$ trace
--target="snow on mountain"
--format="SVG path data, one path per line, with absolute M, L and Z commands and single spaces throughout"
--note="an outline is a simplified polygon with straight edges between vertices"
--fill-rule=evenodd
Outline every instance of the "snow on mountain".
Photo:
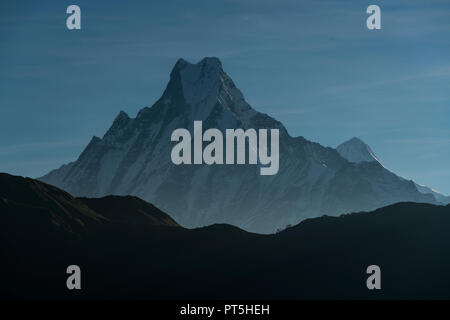
M 355 137 L 339 145 L 336 149 L 342 157 L 353 163 L 370 162 L 375 161 L 380 163 L 380 162 L 373 152 L 369 146 L 360 139 Z
M 43 176 L 41 180 L 59 187 L 77 196 L 99 197 L 110 194 L 121 195 L 134 195 L 150 202 L 169 214 L 182 225 L 188 227 L 197 227 L 215 223 L 230 223 L 252 232 L 270 233 L 289 224 L 295 224 L 304 219 L 322 215 L 336 215 L 348 212 L 366 211 L 401 201 L 436 202 L 432 195 L 419 192 L 413 182 L 401 178 L 386 169 L 378 162 L 368 146 L 355 141 L 340 148 L 344 155 L 332 148 L 327 148 L 301 137 L 291 137 L 280 122 L 265 114 L 255 111 L 246 101 L 241 92 L 223 69 L 220 60 L 216 58 L 205 58 L 195 65 L 181 59 L 177 61 L 170 75 L 170 80 L 160 99 L 151 107 L 142 108 L 134 119 L 121 111 L 102 139 L 94 137 L 76 161 L 61 167 Z M 271 176 L 261 176 L 257 165 L 175 165 L 171 162 L 170 155 L 173 144 L 170 139 L 172 131 L 177 128 L 186 128 L 192 132 L 193 120 L 203 120 L 203 130 L 216 127 L 224 133 L 226 128 L 280 129 L 280 162 L 278 174 Z
M 369 145 L 368 145 L 360 139 L 355 137 L 339 145 L 336 149 L 342 157 L 353 163 L 372 162 L 376 162 L 381 163 L 372 150 Z M 450 203 L 450 198 L 428 187 L 421 185 L 417 183 L 414 183 L 418 191 L 423 194 L 431 194 L 435 198 L 437 202 L 442 204 L 446 204 Z M 403 179 L 406 181 L 406 179 L 402 178 Z
M 443 194 L 433 189 L 423 185 L 416 183 L 415 184 L 415 185 L 419 192 L 423 193 L 424 194 L 432 194 L 440 204 L 445 204 L 443 205 L 450 204 L 450 196 L 446 196 Z

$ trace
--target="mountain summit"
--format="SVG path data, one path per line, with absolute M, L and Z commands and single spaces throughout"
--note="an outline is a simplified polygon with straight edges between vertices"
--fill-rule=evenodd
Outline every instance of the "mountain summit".
M 257 122 L 265 121 L 270 126 L 281 128 L 281 124 L 269 117 L 255 111 L 246 101 L 242 93 L 235 85 L 231 78 L 223 70 L 221 61 L 217 58 L 213 57 L 209 57 L 202 59 L 198 64 L 192 64 L 182 59 L 178 60 L 170 74 L 170 81 L 161 99 L 165 105 L 175 105 L 174 111 L 178 111 L 179 115 L 183 114 L 191 127 L 194 120 L 201 120 L 208 123 L 210 127 L 215 127 L 221 129 L 239 127 L 250 127 Z
M 367 211 L 400 201 L 435 202 L 433 195 L 420 193 L 413 182 L 401 178 L 386 169 L 376 161 L 350 161 L 338 151 L 307 140 L 302 137 L 291 137 L 280 122 L 265 114 L 256 111 L 246 102 L 244 96 L 224 70 L 218 58 L 205 58 L 195 65 L 179 58 L 170 75 L 170 80 L 163 94 L 152 107 L 146 107 L 140 110 L 134 119 L 121 111 L 102 139 L 94 137 L 77 160 L 52 171 L 40 179 L 63 189 L 76 196 L 99 197 L 107 195 L 134 195 L 154 204 L 172 216 L 183 226 L 194 227 L 217 223 L 229 223 L 253 232 L 270 233 L 289 224 L 295 224 L 304 219 L 325 214 L 332 215 L 357 211 Z M 216 128 L 223 132 L 229 128 L 279 129 L 279 157 L 280 161 L 278 174 L 271 176 L 260 176 L 258 165 L 173 165 L 170 156 L 172 147 L 171 134 L 177 127 L 192 130 L 194 119 L 203 121 L 203 129 Z M 358 155 L 360 160 L 364 154 L 353 141 L 343 150 L 360 150 L 348 153 Z
M 374 162 L 372 161 L 380 162 L 371 149 L 367 144 L 360 139 L 355 137 L 339 145 L 336 150 L 338 151 L 341 156 L 351 162 L 356 163 L 360 163 L 365 161 L 368 162 Z

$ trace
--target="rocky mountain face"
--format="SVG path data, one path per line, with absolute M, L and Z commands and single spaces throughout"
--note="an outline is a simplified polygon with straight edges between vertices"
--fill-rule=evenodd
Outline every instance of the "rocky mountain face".
M 243 95 L 223 69 L 220 61 L 216 58 L 205 58 L 195 65 L 180 59 L 172 70 L 169 83 L 161 97 L 152 107 L 145 107 L 132 119 L 122 110 L 102 139 L 94 136 L 77 160 L 52 171 L 39 179 L 65 190 L 76 196 L 97 197 L 108 195 L 134 195 L 152 203 L 173 217 L 177 222 L 186 227 L 195 227 L 218 223 L 229 223 L 249 231 L 261 233 L 271 233 L 290 224 L 295 224 L 304 219 L 324 215 L 335 215 L 347 212 L 366 211 L 402 201 L 436 203 L 432 195 L 419 192 L 414 182 L 405 180 L 388 171 L 377 161 L 349 161 L 345 156 L 346 148 L 335 149 L 321 146 L 302 137 L 291 137 L 283 125 L 268 115 L 255 111 L 245 100 Z M 259 165 L 174 165 L 171 160 L 171 150 L 175 143 L 171 141 L 171 133 L 178 128 L 186 128 L 192 132 L 194 120 L 202 120 L 204 130 L 215 127 L 225 133 L 225 129 L 243 128 L 266 129 L 279 129 L 279 172 L 275 175 L 262 177 L 259 173 Z

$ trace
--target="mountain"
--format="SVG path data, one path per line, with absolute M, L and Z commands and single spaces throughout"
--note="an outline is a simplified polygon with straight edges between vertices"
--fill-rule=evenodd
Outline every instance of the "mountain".
M 380 160 L 376 157 L 370 146 L 357 137 L 355 137 L 339 145 L 336 149 L 342 157 L 349 161 L 354 163 L 371 162 L 377 162 L 381 164 Z M 414 183 L 415 186 L 420 193 L 433 196 L 436 202 L 442 204 L 450 204 L 450 197 L 442 194 L 426 186 L 421 185 L 415 182 Z M 399 177 L 400 179 L 404 179 L 406 182 L 406 179 Z
M 336 149 L 341 156 L 346 159 L 350 162 L 356 163 L 358 164 L 362 162 L 380 162 L 373 152 L 369 146 L 360 139 L 355 137 L 339 145 Z
M 182 59 L 178 60 L 170 74 L 170 79 L 164 92 L 152 107 L 145 107 L 132 119 L 122 110 L 102 139 L 94 136 L 78 159 L 43 176 L 40 180 L 63 189 L 76 196 L 97 197 L 108 195 L 133 195 L 152 203 L 172 216 L 177 222 L 186 227 L 196 227 L 219 223 L 228 223 L 252 232 L 271 233 L 288 225 L 293 225 L 304 219 L 326 214 L 335 215 L 346 212 L 367 211 L 401 201 L 426 202 L 436 202 L 432 195 L 420 193 L 412 182 L 399 178 L 376 161 L 356 163 L 348 161 L 334 149 L 325 147 L 301 137 L 291 137 L 283 125 L 268 115 L 255 111 L 245 100 L 241 92 L 223 69 L 220 60 L 216 58 L 205 58 L 195 65 Z M 171 135 L 174 129 L 186 128 L 192 133 L 194 120 L 202 120 L 204 129 L 217 128 L 223 132 L 228 128 L 279 129 L 279 156 L 280 162 L 278 174 L 270 176 L 260 176 L 258 165 L 174 165 L 170 158 L 172 146 Z
M 248 299 L 446 299 L 450 299 L 450 251 L 450 207 L 416 203 L 400 203 L 378 209 L 373 212 L 347 214 L 337 217 L 325 216 L 306 220 L 277 234 L 265 235 L 250 233 L 233 226 L 220 224 L 194 229 L 187 229 L 170 224 L 150 223 L 154 218 L 146 219 L 153 214 L 162 221 L 167 221 L 168 216 L 151 205 L 133 197 L 106 197 L 99 199 L 77 199 L 58 189 L 31 179 L 0 174 L 0 254 L 2 281 L 0 288 L 0 299 L 190 299 Z M 76 235 L 72 229 L 48 222 L 48 212 L 55 221 L 65 221 L 68 213 L 55 207 L 60 205 L 89 226 Z M 66 268 L 73 263 L 81 267 L 82 290 L 66 290 Z M 366 289 L 367 267 L 374 264 L 381 268 L 381 290 Z
M 423 193 L 424 194 L 431 194 L 435 198 L 438 203 L 443 204 L 450 204 L 450 196 L 447 196 L 433 189 L 423 185 L 416 183 L 415 184 L 415 185 L 419 192 Z

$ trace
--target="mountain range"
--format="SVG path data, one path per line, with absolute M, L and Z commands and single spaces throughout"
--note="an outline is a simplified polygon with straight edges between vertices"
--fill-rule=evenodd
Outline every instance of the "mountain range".
M 163 94 L 152 106 L 141 109 L 135 118 L 131 118 L 122 110 L 102 138 L 94 137 L 76 160 L 48 173 L 39 180 L 58 187 L 78 197 L 101 197 L 109 195 L 133 195 L 152 203 L 171 216 L 183 226 L 191 228 L 220 223 L 232 224 L 248 231 L 260 233 L 271 233 L 309 218 L 324 215 L 336 215 L 347 212 L 368 211 L 402 201 L 423 202 L 434 204 L 450 202 L 448 198 L 429 189 L 422 188 L 414 182 L 401 178 L 384 167 L 365 143 L 358 139 L 352 139 L 335 149 L 312 142 L 302 137 L 292 137 L 283 124 L 266 114 L 258 112 L 247 103 L 243 95 L 223 69 L 222 64 L 218 58 L 205 58 L 195 65 L 179 58 L 170 74 L 170 79 Z M 258 165 L 173 165 L 170 156 L 172 147 L 171 134 L 176 128 L 186 128 L 192 132 L 194 120 L 202 120 L 204 129 L 217 128 L 223 132 L 229 128 L 279 129 L 280 168 L 275 176 L 260 176 Z
M 0 299 L 267 299 L 450 299 L 450 250 L 450 205 L 442 206 L 420 203 L 398 203 L 369 212 L 348 214 L 337 217 L 326 216 L 304 220 L 299 224 L 273 235 L 264 235 L 249 233 L 231 225 L 217 224 L 202 228 L 186 229 L 177 224 L 171 217 L 145 201 L 131 196 L 109 196 L 98 199 L 76 198 L 64 191 L 32 179 L 0 174 L 0 270 L 1 276 Z M 74 263 L 81 268 L 81 290 L 66 290 L 66 268 Z M 368 276 L 366 270 L 369 265 L 378 265 L 381 270 L 381 290 L 367 290 L 366 283 Z

